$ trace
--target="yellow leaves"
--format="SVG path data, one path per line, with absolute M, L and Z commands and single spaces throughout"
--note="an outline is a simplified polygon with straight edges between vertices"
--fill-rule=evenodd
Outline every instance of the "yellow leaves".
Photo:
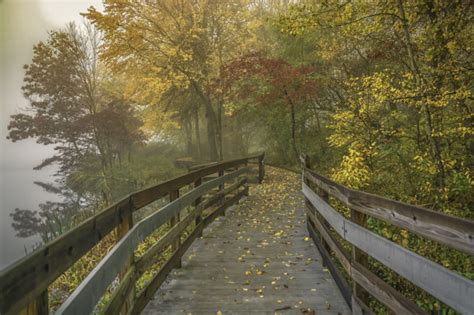
M 216 313 L 216 315 L 223 315 L 222 311 L 220 310 L 219 309 Z
M 365 159 L 361 152 L 353 147 L 348 149 L 348 153 L 344 156 L 342 161 L 337 169 L 333 169 L 333 173 L 332 177 L 335 181 L 348 186 L 352 188 L 361 188 L 367 185 L 369 181 L 369 171 L 368 167 L 365 162 Z
M 280 237 L 283 231 L 278 231 L 280 232 L 277 232 L 273 235 L 279 237 L 279 235 Z

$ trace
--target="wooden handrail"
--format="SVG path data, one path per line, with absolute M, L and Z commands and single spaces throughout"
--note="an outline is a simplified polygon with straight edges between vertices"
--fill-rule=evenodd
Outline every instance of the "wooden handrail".
M 62 305 L 58 311 L 59 314 L 87 314 L 91 313 L 107 288 L 116 277 L 127 261 L 132 257 L 137 246 L 142 241 L 153 232 L 179 213 L 183 209 L 187 206 L 191 205 L 196 199 L 211 189 L 217 187 L 224 182 L 235 178 L 247 172 L 247 168 L 242 168 L 234 172 L 207 182 L 190 191 L 184 195 L 174 200 L 159 210 L 148 217 L 142 220 L 131 229 L 94 269 L 82 283 L 75 290 Z
M 472 237 L 474 230 L 474 222 L 469 220 L 446 215 L 435 211 L 391 200 L 378 196 L 350 189 L 334 182 L 307 168 L 303 168 L 302 190 L 307 200 L 308 228 L 315 242 L 324 241 L 339 260 L 353 281 L 396 313 L 425 314 L 418 306 L 391 287 L 370 271 L 354 257 L 349 255 L 332 235 L 329 226 L 342 238 L 364 253 L 371 256 L 403 277 L 441 301 L 466 315 L 474 309 L 474 282 L 456 273 L 370 231 L 359 223 L 345 218 L 329 205 L 329 199 L 320 197 L 310 186 L 314 185 L 318 190 L 328 194 L 344 204 L 352 210 L 357 211 L 411 231 L 418 234 L 469 254 L 474 253 L 474 244 Z M 360 298 L 353 293 L 353 301 Z M 315 231 L 319 231 L 320 237 L 315 235 Z M 325 263 L 332 263 L 328 258 Z
M 211 166 L 190 172 L 167 181 L 141 190 L 130 195 L 86 220 L 73 229 L 41 247 L 31 254 L 21 259 L 0 272 L 0 314 L 15 314 L 39 297 L 43 297 L 49 285 L 114 229 L 130 218 L 133 212 L 188 185 L 199 182 L 205 176 L 224 171 L 228 169 L 246 165 L 250 159 L 260 158 L 257 155 L 233 160 L 220 162 Z M 47 306 L 45 310 L 35 313 L 47 312 Z M 263 158 L 263 154 L 259 155 Z
M 305 169 L 304 176 L 321 189 L 337 199 L 349 208 L 353 209 L 413 232 L 420 235 L 472 255 L 474 255 L 474 221 L 444 214 L 436 211 L 392 200 L 382 197 L 364 192 L 353 190 L 328 179 L 320 175 L 309 169 Z

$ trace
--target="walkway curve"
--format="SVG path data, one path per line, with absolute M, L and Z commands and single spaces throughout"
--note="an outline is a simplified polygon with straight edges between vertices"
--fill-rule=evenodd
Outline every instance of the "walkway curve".
M 203 237 L 195 242 L 184 256 L 182 268 L 174 270 L 144 310 L 144 314 L 348 314 L 351 313 L 328 270 L 321 265 L 322 260 L 315 246 L 308 235 L 304 213 L 304 200 L 300 190 L 300 175 L 272 167 L 267 167 L 264 184 L 251 186 L 249 197 L 236 206 L 227 210 L 227 215 L 218 219 L 205 230 Z

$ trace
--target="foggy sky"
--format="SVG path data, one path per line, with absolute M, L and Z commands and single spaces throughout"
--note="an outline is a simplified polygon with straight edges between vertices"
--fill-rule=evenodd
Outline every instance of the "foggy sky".
M 31 62 L 33 45 L 46 38 L 49 30 L 61 28 L 67 23 L 73 21 L 81 24 L 82 18 L 79 14 L 92 5 L 98 8 L 102 8 L 101 2 L 96 0 L 0 0 L 0 269 L 24 254 L 24 247 L 34 243 L 34 239 L 19 239 L 14 236 L 9 215 L 16 207 L 36 210 L 38 203 L 50 200 L 52 196 L 33 184 L 34 180 L 50 182 L 54 180 L 49 176 L 54 173 L 54 167 L 39 171 L 34 171 L 33 167 L 37 165 L 45 158 L 51 156 L 53 152 L 52 148 L 36 144 L 34 138 L 14 143 L 6 139 L 9 116 L 18 113 L 28 105 L 27 100 L 23 98 L 21 89 L 24 72 L 23 65 Z

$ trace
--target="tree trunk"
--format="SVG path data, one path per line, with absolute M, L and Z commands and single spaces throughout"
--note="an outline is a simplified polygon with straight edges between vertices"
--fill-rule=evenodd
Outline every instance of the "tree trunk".
M 207 129 L 207 134 L 209 149 L 209 159 L 212 161 L 217 161 L 219 157 L 218 155 L 217 140 L 217 121 L 216 116 L 212 108 L 209 106 L 210 107 L 206 107 Z
M 433 136 L 433 132 L 432 119 L 430 110 L 425 103 L 422 107 L 425 120 L 425 128 L 433 156 L 434 163 L 437 168 L 437 179 L 435 183 L 438 187 L 443 187 L 445 182 L 445 170 L 443 160 L 442 162 L 441 146 L 438 138 Z M 398 9 L 402 23 L 403 34 L 405 38 L 405 44 L 409 59 L 411 69 L 415 75 L 418 86 L 423 83 L 423 79 L 414 55 L 411 40 L 403 4 L 403 0 L 397 0 Z
M 186 152 L 188 156 L 192 156 L 193 151 L 192 148 L 192 128 L 191 123 L 189 118 L 184 118 L 182 121 L 182 122 L 184 128 L 186 140 Z
M 284 92 L 287 98 L 288 102 L 290 106 L 291 118 L 291 131 L 292 147 L 295 154 L 295 157 L 298 162 L 299 160 L 299 156 L 300 156 L 296 143 L 296 117 L 294 104 L 287 92 L 286 89 Z
M 217 128 L 216 139 L 218 143 L 219 155 L 219 160 L 223 160 L 223 139 L 222 115 L 222 106 L 223 108 L 222 101 L 221 101 L 218 102 L 217 115 Z
M 201 99 L 205 107 L 206 112 L 207 128 L 207 133 L 209 149 L 209 157 L 211 161 L 217 161 L 218 159 L 217 135 L 217 128 L 218 126 L 216 114 L 212 106 L 212 103 L 209 97 L 204 94 L 202 89 L 200 85 L 195 81 L 191 81 L 192 85 L 195 91 Z
M 198 108 L 197 108 L 194 115 L 194 120 L 195 120 L 194 124 L 195 130 L 196 148 L 196 154 L 198 159 L 202 159 L 201 148 L 201 138 L 200 134 L 199 117 L 199 112 Z

